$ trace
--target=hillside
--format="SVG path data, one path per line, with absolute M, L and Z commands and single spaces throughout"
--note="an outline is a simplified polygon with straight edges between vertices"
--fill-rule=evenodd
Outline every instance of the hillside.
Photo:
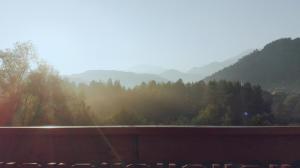
M 293 39 L 289 38 L 284 38 L 272 42 L 268 44 L 261 50 L 256 50 L 250 54 L 247 55 L 241 59 L 236 63 L 217 72 L 210 76 L 205 79 L 206 81 L 211 80 L 221 80 L 223 79 L 233 81 L 250 82 L 254 84 L 260 84 L 264 89 L 271 90 L 277 90 L 295 92 L 300 92 L 300 38 Z

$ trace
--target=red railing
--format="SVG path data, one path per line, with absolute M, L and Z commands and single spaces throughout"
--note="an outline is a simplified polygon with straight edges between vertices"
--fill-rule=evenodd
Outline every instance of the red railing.
M 175 165 L 198 164 L 206 165 L 216 163 L 232 163 L 255 164 L 260 165 L 272 163 L 276 165 L 298 163 L 294 161 L 300 160 L 300 127 L 193 127 L 155 126 L 139 127 L 130 126 L 128 127 L 23 127 L 0 128 L 0 162 L 7 165 L 8 163 L 17 162 L 14 164 L 25 163 L 39 163 L 40 166 L 51 162 L 72 164 L 79 163 L 90 163 L 94 165 L 105 163 L 126 163 L 126 165 L 141 163 L 145 163 L 149 165 L 160 165 L 156 163 L 175 163 Z

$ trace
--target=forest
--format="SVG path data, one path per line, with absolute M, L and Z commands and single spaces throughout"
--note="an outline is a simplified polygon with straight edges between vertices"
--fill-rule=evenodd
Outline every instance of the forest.
M 88 84 L 70 82 L 37 56 L 31 43 L 17 43 L 14 48 L 0 51 L 0 125 L 7 126 L 75 125 L 295 125 L 300 123 L 300 95 L 295 93 L 273 92 L 263 91 L 259 85 L 253 85 L 249 83 L 231 82 L 223 80 L 217 81 L 202 81 L 190 83 L 185 83 L 180 79 L 176 82 L 160 82 L 151 81 L 132 88 L 123 87 L 119 81 L 93 81 Z

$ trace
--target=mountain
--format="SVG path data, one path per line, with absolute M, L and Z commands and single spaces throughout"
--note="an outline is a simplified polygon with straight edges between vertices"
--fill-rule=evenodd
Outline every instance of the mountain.
M 221 62 L 215 62 L 206 65 L 202 67 L 197 67 L 193 68 L 187 72 L 182 72 L 175 69 L 169 69 L 167 70 L 163 68 L 158 66 L 146 65 L 139 65 L 129 68 L 128 71 L 104 70 L 90 70 L 79 74 L 75 74 L 67 76 L 66 77 L 72 81 L 78 83 L 88 83 L 94 80 L 97 81 L 101 80 L 102 81 L 106 81 L 111 78 L 113 81 L 118 80 L 122 83 L 121 84 L 127 87 L 132 87 L 137 85 L 143 82 L 147 82 L 153 80 L 160 82 L 165 82 L 170 81 L 175 82 L 179 79 L 181 79 L 185 82 L 194 82 L 202 80 L 203 78 L 212 74 L 222 69 L 226 66 L 230 65 L 234 63 L 243 56 L 243 54 L 239 54 L 238 56 L 231 58 Z M 249 51 L 245 51 L 244 53 L 249 53 Z
M 189 70 L 186 72 L 181 72 L 177 70 L 173 69 L 166 70 L 159 74 L 162 77 L 169 80 L 174 82 L 178 80 L 179 79 L 181 79 L 186 82 L 194 82 L 199 81 L 208 76 L 224 68 L 233 64 L 239 60 L 239 59 L 248 54 L 254 50 L 246 50 L 238 55 L 221 62 L 213 62 L 209 64 L 199 67 L 194 67 Z
M 202 76 L 198 74 L 194 74 L 181 72 L 177 70 L 171 69 L 169 70 L 167 70 L 160 74 L 159 75 L 164 78 L 169 80 L 170 81 L 174 82 L 178 80 L 178 79 L 182 79 L 185 82 L 195 82 L 203 79 L 203 76 Z
M 126 70 L 129 72 L 139 73 L 154 74 L 159 74 L 164 72 L 165 71 L 167 70 L 163 68 L 158 66 L 144 64 L 142 65 L 138 65 L 131 67 Z
M 256 50 L 242 58 L 236 63 L 206 78 L 205 80 L 226 80 L 235 81 L 250 82 L 254 84 L 260 84 L 264 89 L 271 90 L 276 90 L 292 92 L 300 92 L 300 38 L 293 39 L 289 38 L 284 38 L 272 42 L 268 44 L 261 50 Z
M 190 69 L 187 73 L 192 74 L 198 74 L 199 76 L 206 77 L 213 74 L 214 73 L 222 69 L 235 63 L 241 58 L 246 55 L 252 52 L 253 50 L 252 48 L 241 53 L 236 56 L 220 62 L 213 62 L 209 64 L 199 67 L 194 67 Z
M 202 67 L 196 67 L 187 72 L 182 72 L 175 69 L 169 69 L 167 70 L 163 68 L 158 66 L 146 65 L 140 65 L 134 66 L 130 68 L 126 71 L 108 70 L 90 70 L 82 73 L 65 76 L 67 78 L 71 81 L 78 83 L 88 83 L 94 80 L 97 81 L 101 80 L 102 81 L 106 81 L 111 78 L 113 81 L 118 80 L 126 87 L 133 87 L 143 82 L 148 82 L 152 80 L 159 82 L 166 82 L 168 81 L 175 82 L 181 78 L 184 82 L 194 82 L 202 80 L 205 77 L 214 73 L 221 69 L 226 65 L 230 65 L 239 58 L 242 56 L 239 56 L 226 60 L 222 62 L 215 62 Z
M 106 82 L 107 80 L 111 79 L 114 81 L 119 80 L 122 85 L 126 87 L 133 87 L 143 82 L 148 82 L 152 80 L 154 80 L 157 82 L 166 82 L 167 80 L 157 75 L 151 74 L 141 74 L 130 72 L 119 71 L 111 70 L 90 70 L 79 74 L 75 74 L 67 76 L 65 77 L 72 81 L 78 83 L 88 83 L 94 80 L 97 81 L 102 81 Z
M 160 72 L 160 76 L 165 78 L 171 81 L 175 81 L 181 78 L 187 74 L 184 74 L 184 73 L 174 69 L 169 69 L 171 70 L 167 70 L 161 73 Z

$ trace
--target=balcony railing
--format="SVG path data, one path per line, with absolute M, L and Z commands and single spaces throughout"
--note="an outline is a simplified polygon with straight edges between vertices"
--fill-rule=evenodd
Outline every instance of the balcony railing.
M 248 167 L 299 167 L 300 153 L 300 127 L 193 127 L 155 126 L 139 127 L 130 126 L 128 127 L 23 127 L 0 128 L 0 167 L 3 166 L 7 168 L 18 167 L 32 168 L 35 167 L 66 167 L 70 166 L 83 168 L 84 167 L 121 167 L 177 167 L 175 168 L 184 167 Z

